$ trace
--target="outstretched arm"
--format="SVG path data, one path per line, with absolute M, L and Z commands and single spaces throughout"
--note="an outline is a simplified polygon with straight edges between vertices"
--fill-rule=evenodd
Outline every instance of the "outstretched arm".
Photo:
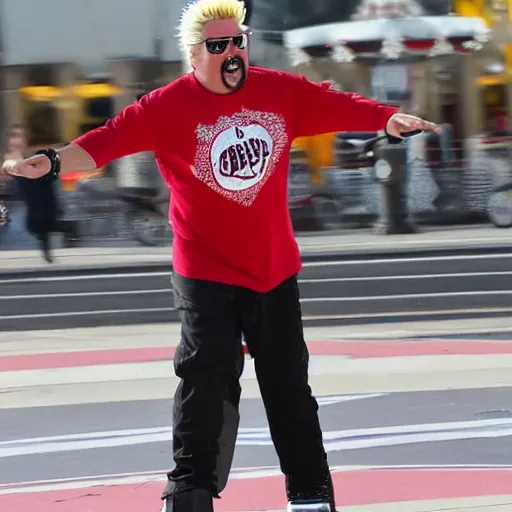
M 332 89 L 329 83 L 317 84 L 304 77 L 290 74 L 290 85 L 293 101 L 293 137 L 298 137 L 315 135 L 326 133 L 350 131 L 375 132 L 381 130 L 385 130 L 391 135 L 399 137 L 401 132 L 419 130 L 437 130 L 436 126 L 413 116 L 397 113 L 398 109 L 384 105 L 378 102 L 353 93 L 336 91 Z
M 157 141 L 154 114 L 155 108 L 150 95 L 144 97 L 139 101 L 131 104 L 110 120 L 104 126 L 90 131 L 75 140 L 70 144 L 58 151 L 61 162 L 61 172 L 83 171 L 92 170 L 102 167 L 109 162 L 124 156 L 144 151 L 154 151 Z M 36 155 L 19 162 L 5 163 L 3 168 L 6 173 L 29 178 L 38 178 L 50 172 L 50 161 L 45 155 Z
M 23 160 L 8 160 L 4 161 L 2 168 L 5 174 L 34 179 L 39 178 L 49 173 L 51 169 L 51 162 L 45 155 L 36 155 Z M 94 170 L 96 167 L 94 160 L 78 145 L 72 143 L 57 151 L 60 157 L 61 164 L 60 168 L 63 173 L 75 171 L 83 171 Z
M 61 159 L 61 171 L 65 173 L 75 171 L 87 171 L 96 169 L 97 167 L 91 156 L 79 146 L 74 143 L 72 143 L 57 151 Z

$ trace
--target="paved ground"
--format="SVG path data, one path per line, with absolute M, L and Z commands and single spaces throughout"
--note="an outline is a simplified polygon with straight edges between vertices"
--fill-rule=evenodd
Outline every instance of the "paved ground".
M 470 319 L 409 318 L 399 323 L 377 323 L 369 318 L 364 324 L 305 329 L 311 354 L 311 384 L 320 404 L 321 417 L 341 510 L 355 512 L 430 512 L 446 510 L 512 511 L 512 415 L 510 403 L 512 384 L 512 326 L 508 317 L 480 318 L 476 314 Z M 175 323 L 128 326 L 0 332 L 0 458 L 7 459 L 0 467 L 0 510 L 23 512 L 34 508 L 41 512 L 133 512 L 157 510 L 165 472 L 170 466 L 170 405 L 177 381 L 172 372 L 172 360 L 179 330 Z M 304 259 L 353 259 L 355 254 L 367 262 L 331 276 L 308 274 L 306 280 L 338 278 L 353 285 L 353 296 L 369 297 L 364 278 L 389 277 L 390 273 L 374 272 L 367 276 L 361 268 L 380 269 L 371 256 L 401 258 L 413 251 L 426 252 L 428 267 L 401 270 L 402 275 L 444 274 L 432 257 L 455 256 L 460 268 L 443 277 L 418 279 L 394 293 L 417 294 L 420 281 L 431 287 L 435 278 L 452 287 L 455 292 L 508 292 L 510 235 L 508 231 L 471 226 L 463 229 L 429 230 L 419 234 L 396 237 L 378 237 L 364 232 L 298 237 Z M 284 508 L 283 482 L 270 441 L 252 365 L 248 359 L 243 379 L 242 421 L 233 473 L 222 500 L 216 502 L 216 512 L 276 510 Z M 83 272 L 83 268 L 114 266 L 120 271 L 167 265 L 172 256 L 170 248 L 113 248 L 58 250 L 58 262 L 49 268 L 35 251 L 0 251 L 2 292 L 15 271 L 44 270 L 24 277 L 33 280 L 28 293 L 41 292 L 37 279 L 62 277 L 47 270 Z M 480 268 L 492 248 L 500 267 Z M 4 304 L 12 305 L 12 294 L 23 295 L 22 282 L 19 291 L 9 287 Z M 304 283 L 317 288 L 318 281 Z
M 508 320 L 485 319 L 464 322 L 432 322 L 305 329 L 312 357 L 310 381 L 319 401 L 326 445 L 332 466 L 341 510 L 405 511 L 464 510 L 509 510 L 512 505 L 512 413 L 509 406 L 512 387 L 512 341 L 490 339 L 493 331 L 503 337 L 512 330 Z M 0 457 L 7 460 L 0 468 L 0 511 L 25 512 L 37 503 L 39 512 L 101 512 L 159 510 L 158 496 L 170 461 L 170 400 L 177 383 L 172 374 L 172 359 L 180 328 L 174 324 L 153 324 L 140 326 L 0 333 Z M 232 480 L 215 509 L 219 512 L 277 510 L 284 507 L 282 480 L 270 440 L 251 361 L 247 360 L 243 381 L 242 419 Z M 483 333 L 484 339 L 447 339 L 458 331 Z M 429 340 L 411 339 L 412 334 Z
M 413 235 L 385 237 L 353 232 L 334 235 L 299 236 L 298 241 L 305 260 L 300 279 L 304 320 L 310 325 L 344 325 L 369 322 L 386 322 L 428 318 L 439 319 L 510 315 L 510 297 L 512 281 L 510 266 L 512 255 L 508 231 L 473 226 L 459 229 L 432 230 Z M 39 253 L 28 251 L 0 251 L 0 330 L 16 330 L 107 325 L 176 321 L 169 277 L 172 255 L 171 248 L 114 248 L 58 250 L 58 264 L 42 266 Z
M 299 277 L 303 317 L 308 325 L 343 325 L 369 322 L 384 322 L 426 318 L 437 319 L 494 316 L 511 316 L 510 297 L 512 286 L 512 253 L 490 252 L 486 254 L 384 256 L 370 259 L 361 257 L 306 261 Z M 159 266 L 150 266 L 146 269 L 115 269 L 109 272 L 89 269 L 75 272 L 71 275 L 13 276 L 0 279 L 0 330 L 48 329 L 82 327 L 89 325 L 117 325 L 156 322 L 177 321 L 179 316 L 174 309 L 169 264 Z

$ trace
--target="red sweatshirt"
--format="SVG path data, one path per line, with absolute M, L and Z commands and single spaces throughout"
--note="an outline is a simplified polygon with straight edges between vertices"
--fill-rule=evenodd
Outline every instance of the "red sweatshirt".
M 396 110 L 353 94 L 330 90 L 328 84 L 318 85 L 298 75 L 251 66 L 246 83 L 242 88 L 232 94 L 220 95 L 207 91 L 197 80 L 192 72 L 151 93 L 125 109 L 103 127 L 93 130 L 74 141 L 91 156 L 98 168 L 125 155 L 145 151 L 154 152 L 158 166 L 171 191 L 170 220 L 174 234 L 173 251 L 173 269 L 185 277 L 209 280 L 245 287 L 260 292 L 266 292 L 301 270 L 300 256 L 292 227 L 288 208 L 287 183 L 290 146 L 294 138 L 338 131 L 377 131 L 385 128 L 388 119 Z

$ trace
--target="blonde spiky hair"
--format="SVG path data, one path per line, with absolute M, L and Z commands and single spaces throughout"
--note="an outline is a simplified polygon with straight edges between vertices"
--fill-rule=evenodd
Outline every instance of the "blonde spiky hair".
M 200 43 L 203 39 L 203 28 L 204 24 L 210 21 L 228 19 L 235 19 L 243 30 L 246 28 L 243 24 L 246 14 L 246 9 L 243 1 L 237 0 L 197 0 L 188 4 L 183 11 L 180 21 L 178 34 L 181 50 L 187 58 L 190 57 L 191 46 Z

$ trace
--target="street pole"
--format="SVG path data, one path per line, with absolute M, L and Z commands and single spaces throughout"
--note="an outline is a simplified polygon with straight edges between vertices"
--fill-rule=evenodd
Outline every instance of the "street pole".
M 407 205 L 406 174 L 407 159 L 405 146 L 403 140 L 388 136 L 387 140 L 379 142 L 374 149 L 375 159 L 375 173 L 381 187 L 381 196 L 379 217 L 374 227 L 374 232 L 379 235 L 408 234 L 417 232 L 416 227 L 410 219 Z
M 170 30 L 167 22 L 168 18 L 168 8 L 166 0 L 155 0 L 153 5 L 154 9 L 154 17 L 153 21 L 154 27 L 153 31 L 154 35 L 153 42 L 153 57 L 155 66 L 154 66 L 152 78 L 152 88 L 157 88 L 163 85 L 165 81 L 164 64 L 164 45 L 168 35 L 166 31 Z

